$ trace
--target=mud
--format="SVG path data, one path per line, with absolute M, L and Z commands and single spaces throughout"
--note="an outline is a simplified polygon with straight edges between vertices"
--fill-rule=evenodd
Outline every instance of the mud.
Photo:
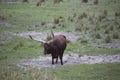
M 72 54 L 68 54 L 64 55 L 63 60 L 64 64 L 63 66 L 67 65 L 80 64 L 94 64 L 107 63 L 120 62 L 120 54 L 108 55 L 104 54 L 104 55 L 91 56 L 85 55 L 81 55 L 70 53 Z M 58 61 L 58 64 L 56 64 L 52 65 L 51 62 L 51 56 L 40 56 L 37 58 L 31 59 L 27 59 L 21 60 L 20 64 L 19 62 L 17 66 L 21 69 L 24 70 L 28 70 L 34 68 L 39 68 L 37 69 L 42 68 L 46 68 L 44 67 L 52 68 L 56 68 L 61 66 L 60 61 Z

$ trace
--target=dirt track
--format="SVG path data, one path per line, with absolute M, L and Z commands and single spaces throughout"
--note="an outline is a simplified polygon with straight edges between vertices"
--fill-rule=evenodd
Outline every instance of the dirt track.
M 79 64 L 95 64 L 106 63 L 111 62 L 109 63 L 116 62 L 120 62 L 120 54 L 110 55 L 104 55 L 106 54 L 102 55 L 94 56 L 80 55 L 75 54 L 71 53 L 72 54 L 68 54 L 64 55 L 63 59 L 64 65 L 68 65 Z M 52 65 L 51 62 L 51 56 L 45 56 L 47 57 L 40 56 L 40 57 L 32 59 L 28 59 L 22 60 L 19 64 L 18 62 L 18 66 L 20 69 L 27 70 L 33 68 L 42 68 L 49 67 L 54 68 L 62 66 L 61 65 L 59 60 L 59 63 L 57 64 Z

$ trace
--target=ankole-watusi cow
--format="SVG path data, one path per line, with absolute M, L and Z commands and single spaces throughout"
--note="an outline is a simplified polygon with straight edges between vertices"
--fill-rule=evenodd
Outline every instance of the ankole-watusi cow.
M 62 66 L 63 64 L 63 59 L 62 61 L 63 57 L 63 55 L 65 48 L 66 50 L 67 42 L 66 37 L 63 35 L 55 35 L 55 37 L 52 31 L 51 31 L 53 39 L 52 40 L 48 42 L 43 41 L 39 41 L 43 44 L 44 50 L 44 54 L 46 55 L 47 54 L 51 54 L 52 58 L 52 64 L 54 64 L 54 59 L 56 59 L 56 64 L 58 61 L 58 57 L 60 59 L 61 63 Z M 32 40 L 36 40 L 32 38 L 33 37 L 29 35 L 29 36 Z

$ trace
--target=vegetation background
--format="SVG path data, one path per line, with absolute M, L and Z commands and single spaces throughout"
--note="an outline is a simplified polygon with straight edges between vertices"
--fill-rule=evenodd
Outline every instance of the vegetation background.
M 29 59 L 36 58 L 39 56 L 44 56 L 43 53 L 43 49 L 39 43 L 38 45 L 38 42 L 33 41 L 28 38 L 24 38 L 16 35 L 21 33 L 24 32 L 32 32 L 32 31 L 44 33 L 44 32 L 48 32 L 52 29 L 54 33 L 60 32 L 71 33 L 77 36 L 79 36 L 79 38 L 75 41 L 68 40 L 68 45 L 65 54 L 74 53 L 81 55 L 96 55 L 105 54 L 109 55 L 116 54 L 120 54 L 120 0 L 0 0 L 0 79 L 3 80 L 120 80 L 120 63 L 115 63 L 93 64 L 82 64 L 62 66 L 54 69 L 55 68 L 44 68 L 27 70 L 23 70 L 19 69 L 17 65 L 21 60 L 25 59 Z M 49 40 L 49 34 L 45 40 Z

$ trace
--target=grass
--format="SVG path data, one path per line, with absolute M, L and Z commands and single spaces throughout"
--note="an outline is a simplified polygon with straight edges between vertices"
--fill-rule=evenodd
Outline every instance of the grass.
M 110 34 L 110 38 L 114 38 L 119 40 L 120 26 L 120 24 L 118 20 L 116 20 L 120 18 L 118 10 L 120 6 L 119 7 L 120 1 L 116 0 L 116 4 L 113 0 L 99 0 L 99 4 L 98 5 L 94 5 L 92 0 L 85 4 L 78 0 L 65 0 L 62 2 L 58 4 L 54 4 L 49 0 L 47 0 L 43 5 L 38 7 L 37 8 L 36 3 L 4 4 L 0 3 L 0 21 L 8 23 L 9 24 L 4 25 L 0 25 L 0 33 L 9 32 L 19 33 L 25 31 L 37 31 L 44 32 L 51 29 L 52 28 L 54 32 L 79 32 L 77 33 L 84 32 L 82 33 L 91 36 L 89 37 L 94 37 L 95 35 L 95 41 L 100 40 L 101 42 L 106 40 L 106 42 L 109 42 L 109 38 L 105 37 Z M 39 69 L 34 69 L 26 71 L 21 70 L 17 69 L 16 65 L 20 60 L 34 58 L 39 56 L 43 56 L 43 47 L 37 42 L 35 42 L 29 39 L 21 38 L 16 38 L 11 41 L 6 43 L 0 43 L 0 79 L 3 80 L 41 80 L 39 79 L 46 80 L 120 80 L 120 68 L 117 66 L 120 66 L 120 63 L 108 63 L 102 64 L 86 65 L 88 64 L 76 65 L 62 66 L 56 69 L 52 69 L 46 68 L 38 70 Z M 74 42 L 73 43 L 69 42 L 66 50 L 65 49 L 65 54 L 74 53 L 76 53 L 80 55 L 89 55 L 110 54 L 115 54 L 120 53 L 120 50 L 115 48 L 111 48 L 111 49 L 95 47 L 90 41 L 82 38 L 82 42 L 78 41 Z M 54 23 L 54 18 L 62 16 L 64 20 L 65 26 L 66 27 L 57 27 L 53 29 L 54 28 L 45 25 L 45 24 L 50 23 Z M 83 21 L 82 31 L 75 31 L 76 29 L 76 22 L 79 16 L 84 14 L 83 13 L 87 14 L 85 15 L 87 16 L 82 19 Z M 97 17 L 101 16 L 101 11 L 102 13 L 105 9 L 107 11 L 107 15 L 104 19 L 98 20 L 97 24 L 93 24 L 95 23 L 93 19 Z M 43 22 L 44 26 L 35 27 L 34 25 L 39 25 Z M 67 20 L 71 17 L 73 21 Z M 104 33 L 107 29 L 109 33 Z M 73 17 L 74 13 L 76 15 L 73 19 Z M 100 33 L 97 35 L 93 33 L 95 33 Z M 115 16 L 115 15 L 117 11 L 117 16 Z M 89 20 L 89 17 L 93 18 Z M 91 23 L 91 20 L 93 20 L 93 23 Z
M 120 72 L 119 73 L 120 69 L 118 66 L 120 65 L 119 63 L 107 63 L 105 64 L 98 64 L 90 65 L 86 64 L 80 65 L 75 65 L 62 67 L 52 71 L 55 73 L 61 80 L 120 80 L 119 78 Z
M 45 68 L 39 69 L 32 69 L 27 71 L 23 71 L 18 69 L 10 69 L 6 70 L 2 69 L 1 73 L 0 71 L 0 76 L 1 80 L 17 80 L 15 79 L 20 80 L 120 80 L 120 68 L 117 66 L 120 66 L 120 63 L 107 63 L 105 64 L 83 64 L 79 65 L 63 66 L 58 68 L 52 69 Z
M 42 44 L 38 44 L 38 43 L 28 39 L 21 38 L 17 38 L 11 41 L 12 42 L 5 43 L 1 43 L 0 46 L 0 64 L 3 68 L 3 66 L 16 65 L 16 63 L 17 63 L 22 59 L 26 59 L 36 57 L 40 55 L 43 55 L 43 49 L 40 45 Z
M 101 48 L 103 47 L 99 48 L 94 46 L 90 43 L 89 42 L 87 43 L 83 43 L 77 42 L 79 43 L 69 43 L 66 50 L 66 53 L 70 53 L 70 52 L 79 54 L 80 55 L 86 55 L 84 54 L 89 55 L 93 55 L 106 54 L 116 54 L 120 52 L 120 50 L 119 49 L 111 48 L 112 49 L 104 48 L 105 47 Z

